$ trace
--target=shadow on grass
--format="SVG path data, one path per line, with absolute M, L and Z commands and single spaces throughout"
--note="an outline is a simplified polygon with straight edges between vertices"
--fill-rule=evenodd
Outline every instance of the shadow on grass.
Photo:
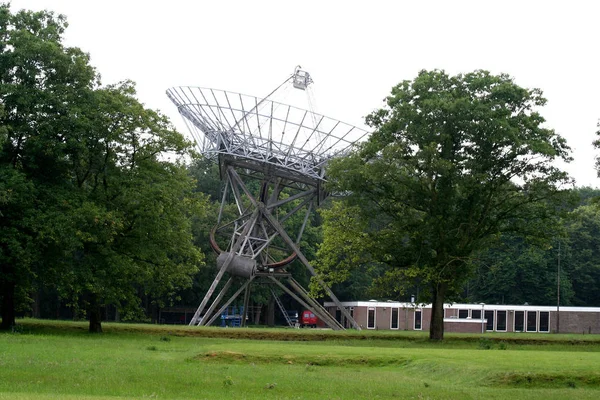
M 600 374 L 595 373 L 583 375 L 579 374 L 547 374 L 525 373 L 518 373 L 513 372 L 501 374 L 491 378 L 488 386 L 497 386 L 525 388 L 575 388 L 579 387 L 596 388 L 600 388 Z

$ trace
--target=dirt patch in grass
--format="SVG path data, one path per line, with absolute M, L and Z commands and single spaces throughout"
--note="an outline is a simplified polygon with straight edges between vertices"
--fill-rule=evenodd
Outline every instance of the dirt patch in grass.
M 341 367 L 358 365 L 371 367 L 394 366 L 407 366 L 413 361 L 407 358 L 391 357 L 376 357 L 362 356 L 348 357 L 329 355 L 328 354 L 315 356 L 295 355 L 270 355 L 250 354 L 228 351 L 210 351 L 193 357 L 194 361 L 225 363 L 264 364 L 271 364 L 315 366 L 337 366 Z
M 498 375 L 491 380 L 490 386 L 505 386 L 525 388 L 529 387 L 534 388 L 570 388 L 585 387 L 600 388 L 600 374 L 588 374 L 584 375 L 570 374 L 549 374 L 527 373 L 516 373 L 512 372 Z

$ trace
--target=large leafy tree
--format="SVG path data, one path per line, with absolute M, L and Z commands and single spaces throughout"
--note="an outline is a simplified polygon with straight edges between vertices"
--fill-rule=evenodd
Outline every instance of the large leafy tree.
M 87 145 L 73 155 L 73 186 L 70 191 L 74 200 L 62 202 L 62 213 L 68 220 L 66 226 L 74 230 L 70 236 L 70 258 L 65 259 L 69 274 L 56 280 L 58 288 L 76 302 L 83 300 L 90 318 L 90 330 L 100 330 L 100 308 L 111 303 L 126 311 L 136 310 L 139 294 L 150 295 L 161 305 L 181 288 L 191 286 L 191 278 L 202 261 L 202 253 L 192 244 L 191 215 L 203 215 L 207 199 L 193 194 L 194 182 L 189 176 L 185 166 L 167 159 L 187 154 L 190 145 L 174 130 L 163 116 L 145 108 L 135 99 L 132 84 L 124 84 L 94 91 L 94 109 L 85 114 L 97 131 L 89 137 L 90 129 L 85 129 Z
M 570 161 L 569 149 L 564 139 L 550 129 L 543 127 L 544 119 L 536 110 L 546 103 L 540 90 L 520 88 L 508 75 L 493 75 L 485 71 L 451 76 L 442 71 L 422 71 L 413 81 L 405 81 L 394 87 L 385 107 L 370 114 L 366 121 L 374 130 L 369 140 L 357 151 L 332 163 L 328 171 L 331 190 L 347 192 L 343 207 L 325 217 L 333 221 L 342 216 L 349 219 L 347 225 L 354 237 L 342 228 L 326 234 L 320 253 L 324 270 L 338 270 L 377 263 L 385 266 L 386 274 L 380 282 L 414 282 L 428 289 L 426 293 L 433 304 L 430 331 L 430 339 L 443 339 L 443 304 L 461 291 L 465 282 L 472 274 L 472 258 L 476 251 L 486 247 L 504 232 L 518 232 L 527 237 L 548 233 L 548 221 L 555 221 L 553 203 L 561 197 L 563 185 L 570 184 L 570 178 L 553 164 L 554 160 Z M 339 245 L 341 234 L 347 246 Z M 353 207 L 350 215 L 344 207 Z
M 177 133 L 165 117 L 144 107 L 136 98 L 133 84 L 129 82 L 103 87 L 96 72 L 89 64 L 89 57 L 78 49 L 63 47 L 62 37 L 66 24 L 64 17 L 45 12 L 21 11 L 13 15 L 7 5 L 0 6 L 1 64 L 0 103 L 4 109 L 1 121 L 3 132 L 0 154 L 0 174 L 8 178 L 0 188 L 5 218 L 1 217 L 2 252 L 0 258 L 3 328 L 13 324 L 16 293 L 29 290 L 30 277 L 51 285 L 74 306 L 81 306 L 90 320 L 90 331 L 101 332 L 101 311 L 104 305 L 114 305 L 122 311 L 134 311 L 139 303 L 139 294 L 150 295 L 159 303 L 172 298 L 178 289 L 191 284 L 191 276 L 202 262 L 202 253 L 192 244 L 191 214 L 203 214 L 207 198 L 193 194 L 193 182 L 181 161 L 190 155 L 190 144 Z
M 60 156 L 66 145 L 63 129 L 53 129 L 68 122 L 65 113 L 68 104 L 72 104 L 80 92 L 90 90 L 94 84 L 95 72 L 88 64 L 88 57 L 78 49 L 62 47 L 61 36 L 65 27 L 64 17 L 45 12 L 34 13 L 24 11 L 12 14 L 8 5 L 0 5 L 0 107 L 4 110 L 0 115 L 0 128 L 2 135 L 0 142 L 0 168 L 3 179 L 4 202 L 0 216 L 0 273 L 2 328 L 7 329 L 14 325 L 15 308 L 34 274 L 33 266 L 40 255 L 37 234 L 48 199 L 44 195 L 47 187 L 65 178 L 66 158 Z

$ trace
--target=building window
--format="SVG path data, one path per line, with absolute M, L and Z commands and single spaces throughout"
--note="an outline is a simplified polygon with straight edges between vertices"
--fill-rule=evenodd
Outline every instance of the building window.
M 540 311 L 539 314 L 539 331 L 542 332 L 549 332 L 549 312 L 544 312 Z
M 367 328 L 370 329 L 375 329 L 376 319 L 376 313 L 375 308 L 371 307 L 369 307 L 368 310 L 368 315 Z
M 393 329 L 399 329 L 399 308 L 392 308 L 391 311 L 391 319 L 390 328 Z
M 537 312 L 535 311 L 527 311 L 526 316 L 526 331 L 529 332 L 536 332 L 537 330 Z
M 494 311 L 492 310 L 485 310 L 484 316 L 487 320 L 486 325 L 486 330 L 489 331 L 493 331 L 494 327 Z
M 471 313 L 472 319 L 481 319 L 481 311 L 480 309 L 474 310 L 476 309 L 472 310 L 471 309 Z
M 414 317 L 414 330 L 421 330 L 422 328 L 422 311 L 420 310 L 415 310 Z
M 458 318 L 463 319 L 465 319 L 469 317 L 469 310 L 465 309 L 459 309 L 458 312 Z
M 504 310 L 498 310 L 496 313 L 496 331 L 506 331 L 507 323 L 507 312 Z
M 517 332 L 523 332 L 524 330 L 524 311 L 515 311 L 514 320 L 514 331 Z
M 339 323 L 342 323 L 342 313 L 339 307 L 336 309 L 335 318 Z

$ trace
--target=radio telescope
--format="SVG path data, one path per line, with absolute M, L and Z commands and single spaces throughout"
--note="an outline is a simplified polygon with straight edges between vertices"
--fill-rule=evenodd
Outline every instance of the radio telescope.
M 348 152 L 354 144 L 365 138 L 368 133 L 364 130 L 317 113 L 274 101 L 274 94 L 284 86 L 304 91 L 313 82 L 309 74 L 297 67 L 292 75 L 270 94 L 263 98 L 203 87 L 175 87 L 167 90 L 167 95 L 177 107 L 201 152 L 219 164 L 221 179 L 225 182 L 217 225 L 211 230 L 210 243 L 216 254 L 218 272 L 189 325 L 211 325 L 244 290 L 243 324 L 245 323 L 248 306 L 250 283 L 260 279 L 275 284 L 333 329 L 345 328 L 333 317 L 295 280 L 287 269 L 288 264 L 297 259 L 304 265 L 354 328 L 361 329 L 332 291 L 319 277 L 298 246 L 311 213 L 328 195 L 323 187 L 327 162 Z M 226 220 L 223 210 L 231 196 L 235 201 L 237 211 L 235 219 Z M 240 277 L 243 282 L 231 297 L 223 302 L 225 296 L 236 281 L 233 277 Z M 229 278 L 208 307 L 218 285 L 227 272 Z

